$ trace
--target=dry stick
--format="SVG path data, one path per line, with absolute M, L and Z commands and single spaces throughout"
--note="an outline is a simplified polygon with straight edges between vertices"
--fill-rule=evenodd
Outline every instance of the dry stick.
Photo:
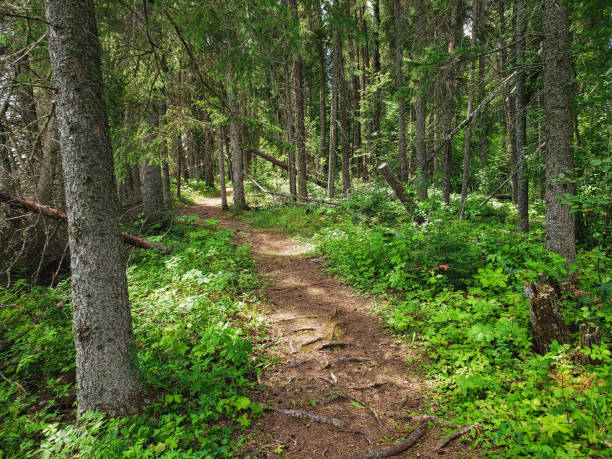
M 275 158 L 274 157 L 263 152 L 258 150 L 251 150 L 251 154 L 252 153 L 279 167 L 283 168 L 284 170 L 288 170 L 288 165 L 284 162 Z M 327 183 L 320 179 L 316 177 L 309 176 L 306 178 L 324 189 L 328 188 L 327 187 Z
M 0 191 L 0 202 L 4 202 L 13 207 L 24 209 L 33 213 L 37 213 L 65 224 L 67 223 L 67 215 L 62 211 L 46 206 L 34 201 L 28 201 Z M 169 248 L 148 240 L 123 232 L 122 231 L 121 236 L 124 242 L 133 246 L 146 249 L 156 249 L 168 255 L 173 251 Z
M 345 425 L 345 422 L 339 419 L 335 418 L 330 418 L 326 416 L 315 414 L 309 413 L 305 411 L 292 409 L 281 409 L 265 405 L 264 404 L 264 408 L 275 412 L 284 415 L 289 416 L 308 421 L 312 421 L 325 424 L 331 424 L 337 427 L 341 427 Z
M 436 452 L 438 452 L 449 445 L 453 441 L 458 438 L 466 434 L 476 428 L 480 426 L 476 424 L 477 425 L 469 425 L 452 434 L 442 441 L 436 449 Z
M 405 451 L 416 444 L 426 433 L 428 429 L 427 423 L 423 422 L 409 436 L 406 440 L 390 448 L 376 452 L 361 456 L 354 456 L 346 459 L 376 459 L 395 456 Z
M 296 199 L 305 201 L 310 202 L 314 202 L 326 204 L 336 206 L 342 206 L 342 203 L 331 201 L 299 196 L 294 197 L 290 195 L 284 193 L 276 192 L 268 190 L 256 181 L 249 175 L 245 173 L 244 175 L 261 191 L 264 193 L 271 195 L 283 197 L 289 199 Z
M 400 411 L 408 402 L 410 398 L 410 396 L 408 393 L 403 399 L 402 401 L 398 406 L 397 410 Z

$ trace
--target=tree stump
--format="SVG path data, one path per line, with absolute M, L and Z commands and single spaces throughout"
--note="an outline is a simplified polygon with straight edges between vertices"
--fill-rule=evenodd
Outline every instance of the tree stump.
M 586 322 L 581 324 L 579 329 L 580 335 L 580 344 L 581 348 L 585 348 L 601 344 L 601 333 L 599 328 L 591 322 Z M 599 362 L 589 357 L 580 351 L 577 351 L 574 357 L 574 361 L 579 364 L 585 365 L 588 364 L 597 364 Z
M 570 344 L 570 339 L 569 332 L 559 309 L 554 288 L 547 283 L 525 283 L 525 295 L 529 301 L 531 325 L 534 333 L 535 341 L 535 351 L 542 354 L 548 353 L 550 344 L 555 340 L 560 344 Z

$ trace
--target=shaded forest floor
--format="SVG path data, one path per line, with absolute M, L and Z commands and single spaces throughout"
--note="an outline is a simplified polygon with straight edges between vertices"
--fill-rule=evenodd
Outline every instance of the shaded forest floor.
M 388 448 L 409 435 L 419 424 L 410 420 L 410 415 L 426 414 L 428 381 L 416 368 L 420 358 L 415 349 L 393 338 L 373 313 L 373 301 L 326 274 L 322 258 L 312 256 L 312 247 L 295 241 L 274 231 L 254 229 L 244 222 L 231 218 L 231 213 L 221 211 L 219 198 L 205 198 L 185 210 L 185 214 L 219 221 L 221 226 L 234 230 L 236 243 L 250 245 L 258 270 L 266 281 L 261 295 L 265 301 L 260 313 L 267 324 L 267 341 L 264 358 L 267 363 L 260 376 L 260 391 L 251 395 L 254 400 L 277 410 L 294 410 L 342 422 L 341 426 L 301 419 L 270 409 L 247 430 L 247 439 L 240 453 L 254 457 L 348 457 Z M 436 423 L 416 445 L 403 453 L 403 457 L 439 457 L 435 447 L 449 434 Z M 457 440 L 444 450 L 444 457 L 479 457 L 479 453 L 468 449 L 470 445 Z

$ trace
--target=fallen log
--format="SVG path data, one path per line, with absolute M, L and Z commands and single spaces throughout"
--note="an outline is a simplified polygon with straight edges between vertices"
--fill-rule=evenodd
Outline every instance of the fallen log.
M 288 166 L 286 162 L 277 159 L 270 155 L 258 150 L 250 150 L 250 152 L 281 168 L 288 171 Z M 309 180 L 321 187 L 327 190 L 327 183 L 317 177 L 307 176 L 307 180 Z
M 19 208 L 30 212 L 39 214 L 57 221 L 67 225 L 67 215 L 63 211 L 46 206 L 34 201 L 29 201 L 0 191 L 0 202 L 3 202 L 14 208 Z M 121 235 L 124 242 L 135 247 L 146 249 L 154 249 L 169 255 L 172 251 L 171 249 L 162 245 L 122 231 Z
M 361 456 L 355 456 L 349 458 L 351 459 L 376 459 L 390 457 L 398 455 L 415 445 L 426 433 L 428 429 L 427 422 L 423 422 L 410 434 L 406 440 L 392 447 L 382 450 Z
M 403 186 L 386 162 L 381 164 L 378 168 L 378 170 L 383 176 L 387 182 L 400 202 L 405 206 L 409 214 L 414 210 L 414 204 L 410 198 L 406 193 Z

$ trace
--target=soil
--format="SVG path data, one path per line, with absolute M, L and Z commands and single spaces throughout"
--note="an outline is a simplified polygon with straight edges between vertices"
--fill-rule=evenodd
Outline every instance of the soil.
M 420 425 L 409 416 L 425 414 L 432 385 L 415 369 L 420 357 L 415 349 L 391 336 L 377 316 L 372 313 L 373 299 L 362 295 L 326 273 L 324 259 L 312 255 L 312 248 L 274 231 L 254 229 L 245 222 L 232 218 L 230 212 L 220 210 L 220 199 L 208 198 L 186 209 L 187 214 L 220 221 L 220 225 L 234 230 L 236 244 L 250 244 L 259 271 L 267 282 L 263 294 L 265 305 L 263 312 L 269 338 L 264 357 L 270 364 L 263 369 L 260 378 L 262 390 L 252 394 L 252 398 L 270 408 L 246 430 L 247 438 L 241 449 L 242 455 L 256 458 L 273 457 L 300 458 L 338 458 L 360 456 L 392 447 Z M 479 452 L 473 450 L 459 438 L 438 454 L 435 449 L 455 428 L 442 428 L 439 423 L 430 423 L 431 427 L 416 445 L 397 456 L 427 458 L 480 457 Z M 317 420 L 297 418 L 279 410 L 292 410 L 325 417 Z

